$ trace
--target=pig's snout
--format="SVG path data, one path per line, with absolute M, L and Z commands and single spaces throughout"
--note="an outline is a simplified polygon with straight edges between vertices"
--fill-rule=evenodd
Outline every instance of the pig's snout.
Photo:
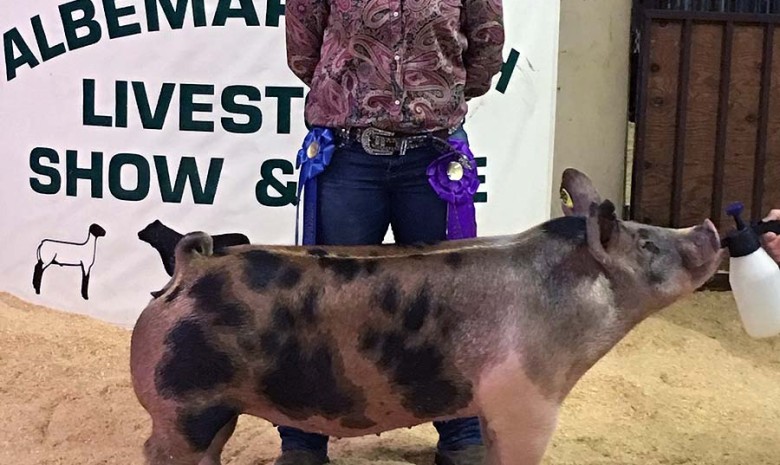
M 684 235 L 682 247 L 682 251 L 686 267 L 690 269 L 696 269 L 718 261 L 721 253 L 721 246 L 720 237 L 716 227 L 711 220 L 706 219 L 702 224 L 689 229 L 688 233 Z
M 716 227 L 710 219 L 706 219 L 700 227 L 705 230 L 705 234 L 709 237 L 710 244 L 715 251 L 720 250 L 721 246 L 720 236 Z

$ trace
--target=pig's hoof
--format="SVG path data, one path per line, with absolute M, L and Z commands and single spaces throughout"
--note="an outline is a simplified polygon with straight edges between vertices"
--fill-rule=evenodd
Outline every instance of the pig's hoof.
M 460 450 L 449 451 L 445 450 L 441 450 L 437 451 L 434 461 L 435 465 L 483 465 L 484 463 L 486 452 L 484 446 L 478 445 L 472 445 Z
M 317 454 L 307 451 L 284 451 L 277 459 L 274 463 L 274 465 L 323 465 L 329 462 L 329 458 L 325 455 Z

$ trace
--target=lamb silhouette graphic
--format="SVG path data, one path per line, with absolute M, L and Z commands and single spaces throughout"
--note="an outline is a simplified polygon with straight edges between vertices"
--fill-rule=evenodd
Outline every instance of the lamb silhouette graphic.
M 151 245 L 159 254 L 166 272 L 170 276 L 172 277 L 175 263 L 175 247 L 184 235 L 167 226 L 158 220 L 155 220 L 138 233 L 138 238 L 143 241 Z M 227 246 L 249 244 L 250 242 L 247 236 L 239 233 L 227 233 L 229 234 L 213 235 L 214 249 L 216 251 Z
M 105 229 L 97 224 L 92 224 L 89 228 L 87 238 L 82 242 L 74 242 L 51 239 L 43 239 L 36 250 L 37 262 L 34 269 L 33 286 L 37 294 L 41 294 L 41 285 L 44 271 L 51 265 L 57 265 L 61 267 L 80 267 L 82 276 L 81 285 L 81 295 L 84 300 L 88 300 L 88 290 L 91 271 L 96 259 L 97 239 L 106 235 Z

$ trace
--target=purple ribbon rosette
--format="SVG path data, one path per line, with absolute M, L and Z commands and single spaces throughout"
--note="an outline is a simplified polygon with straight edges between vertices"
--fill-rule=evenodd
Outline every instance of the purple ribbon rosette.
M 466 140 L 451 138 L 448 142 L 452 150 L 438 158 L 428 166 L 427 173 L 429 183 L 439 197 L 448 203 L 447 220 L 447 239 L 450 240 L 476 237 L 477 232 L 474 196 L 478 189 L 480 184 L 474 157 Z

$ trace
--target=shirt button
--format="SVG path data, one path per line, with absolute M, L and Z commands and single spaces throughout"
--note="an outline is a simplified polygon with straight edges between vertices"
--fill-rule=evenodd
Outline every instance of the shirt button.
M 393 15 L 394 17 L 398 17 L 399 16 L 399 12 L 398 11 L 395 11 L 394 13 L 393 11 Z
M 395 100 L 395 105 L 400 105 L 401 101 L 400 103 L 400 100 Z
M 397 62 L 398 61 L 400 60 L 400 56 L 399 55 L 395 55 L 394 58 Z

